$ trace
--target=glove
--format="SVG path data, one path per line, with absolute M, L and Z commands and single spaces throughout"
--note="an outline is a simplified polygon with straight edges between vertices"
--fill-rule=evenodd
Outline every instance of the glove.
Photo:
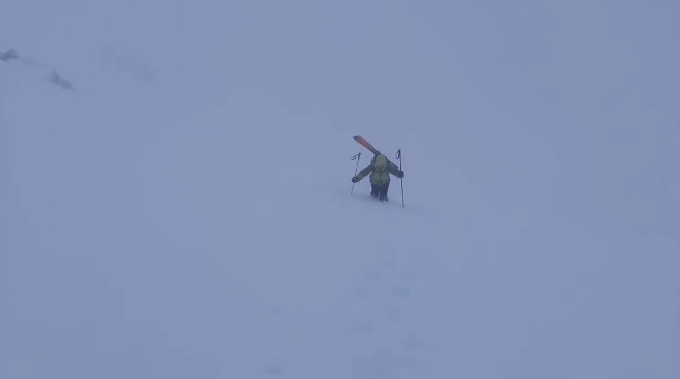
M 399 171 L 397 176 L 398 178 L 402 178 L 404 177 L 404 173 L 403 171 Z
M 357 183 L 359 180 L 359 178 L 355 176 L 355 177 L 352 178 L 352 183 Z

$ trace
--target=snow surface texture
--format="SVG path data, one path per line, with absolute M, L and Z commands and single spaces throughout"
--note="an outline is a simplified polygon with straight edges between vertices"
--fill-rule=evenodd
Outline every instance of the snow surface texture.
M 596 0 L 563 2 L 305 1 L 152 1 L 72 2 L 4 0 L 0 28 L 0 53 L 14 49 L 19 58 L 0 61 L 0 379 L 294 378 L 301 379 L 466 378 L 570 379 L 579 378 L 680 378 L 680 201 L 680 112 L 677 2 L 615 2 Z M 390 204 L 370 201 L 365 179 L 350 193 L 355 154 L 362 151 L 361 169 L 370 155 L 350 138 L 357 133 L 391 156 L 402 148 L 406 208 L 401 209 L 399 181 L 393 181 Z

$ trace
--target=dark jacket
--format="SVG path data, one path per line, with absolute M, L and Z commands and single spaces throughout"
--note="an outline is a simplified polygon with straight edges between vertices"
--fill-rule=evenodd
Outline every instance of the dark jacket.
M 360 180 L 369 175 L 370 183 L 376 185 L 382 185 L 390 183 L 390 174 L 391 174 L 398 178 L 403 177 L 403 174 L 395 164 L 388 160 L 385 155 L 379 154 L 372 160 L 371 164 L 359 172 L 356 177 Z

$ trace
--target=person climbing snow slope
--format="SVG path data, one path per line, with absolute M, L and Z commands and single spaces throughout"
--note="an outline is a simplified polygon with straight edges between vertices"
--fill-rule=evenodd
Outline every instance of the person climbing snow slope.
M 384 154 L 379 154 L 374 157 L 369 165 L 352 178 L 352 183 L 357 183 L 365 177 L 370 174 L 371 191 L 370 193 L 373 198 L 378 198 L 382 201 L 388 201 L 388 192 L 391 178 L 390 175 L 391 174 L 398 178 L 403 178 L 404 174 L 394 163 L 390 162 Z

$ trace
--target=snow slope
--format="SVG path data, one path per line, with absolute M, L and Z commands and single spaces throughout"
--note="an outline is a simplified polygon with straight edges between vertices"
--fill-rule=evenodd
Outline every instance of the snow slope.
M 670 47 L 678 31 L 674 4 L 614 4 L 592 0 L 556 6 L 536 2 L 449 4 L 442 2 L 197 2 L 119 1 L 111 4 L 8 0 L 0 28 L 0 53 L 14 47 L 21 59 L 0 62 L 0 378 L 358 378 L 680 378 L 680 257 L 680 201 L 679 56 Z M 360 133 L 389 156 L 403 149 L 405 209 L 401 209 L 399 181 L 392 182 L 390 204 L 371 201 L 365 180 L 350 193 L 355 153 L 362 152 L 361 169 L 370 155 L 350 137 Z M 62 89 L 48 80 L 53 70 L 74 86 Z

